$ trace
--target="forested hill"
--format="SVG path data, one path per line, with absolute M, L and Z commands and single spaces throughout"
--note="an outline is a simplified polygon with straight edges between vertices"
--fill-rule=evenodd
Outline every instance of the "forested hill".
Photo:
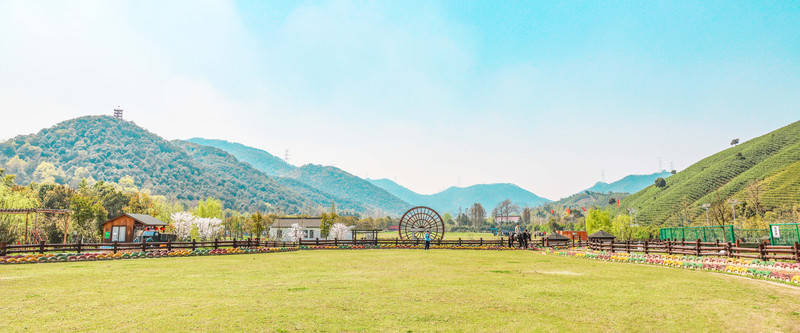
M 336 196 L 342 197 L 346 197 L 378 210 L 374 215 L 400 215 L 412 206 L 412 205 L 391 194 L 385 190 L 363 179 L 353 175 L 336 167 L 307 164 L 286 175 L 313 187 Z
M 371 215 L 396 215 L 401 214 L 410 207 L 410 203 L 363 179 L 335 167 L 310 164 L 298 168 L 263 150 L 236 143 L 219 140 L 199 138 L 193 138 L 188 141 L 221 149 L 229 153 L 238 159 L 248 163 L 257 169 L 270 175 L 280 176 L 277 181 L 292 190 L 298 192 L 314 191 L 326 194 L 334 198 L 344 198 L 350 202 L 341 201 L 345 205 L 356 202 L 365 209 L 358 212 L 365 212 Z M 340 201 L 336 201 L 338 206 L 344 209 L 348 206 L 339 205 Z
M 599 182 L 586 190 L 586 191 L 603 193 L 612 192 L 617 192 L 634 193 L 639 191 L 654 183 L 657 178 L 668 178 L 672 173 L 665 171 L 642 175 L 629 175 L 611 183 Z
M 481 184 L 464 187 L 451 187 L 441 192 L 430 195 L 418 194 L 388 179 L 369 179 L 372 183 L 385 189 L 391 193 L 406 200 L 413 200 L 414 205 L 424 205 L 429 206 L 441 212 L 457 213 L 459 208 L 466 209 L 476 202 L 480 204 L 488 211 L 504 200 L 508 199 L 519 206 L 535 207 L 551 201 L 541 197 L 516 185 L 507 183 L 489 184 Z
M 206 146 L 218 148 L 227 152 L 234 156 L 240 161 L 248 163 L 257 169 L 271 176 L 283 176 L 297 168 L 296 167 L 273 155 L 263 150 L 228 141 L 202 138 L 192 138 L 187 141 Z
M 258 210 L 266 209 L 266 203 L 287 213 L 298 213 L 305 207 L 326 203 L 315 203 L 267 178 L 263 174 L 250 172 L 231 173 L 230 170 L 245 170 L 245 166 L 237 165 L 238 161 L 231 159 L 222 167 L 218 164 L 206 164 L 204 160 L 193 158 L 180 143 L 170 142 L 130 122 L 107 116 L 88 116 L 62 122 L 35 134 L 18 136 L 0 144 L 0 166 L 4 167 L 7 173 L 17 175 L 17 183 L 40 182 L 52 182 L 73 185 L 85 178 L 115 182 L 126 176 L 132 177 L 135 186 L 166 197 L 184 201 L 193 201 L 208 197 L 220 198 L 227 208 Z M 215 156 L 216 159 L 229 159 L 231 156 Z M 196 156 L 200 152 L 192 151 Z
M 637 208 L 639 220 L 645 223 L 658 224 L 678 224 L 680 220 L 686 219 L 695 221 L 704 214 L 703 204 L 709 204 L 711 213 L 717 212 L 720 214 L 710 214 L 714 224 L 730 224 L 732 216 L 728 199 L 733 198 L 742 203 L 737 206 L 737 217 L 746 217 L 771 211 L 789 210 L 800 201 L 800 121 L 714 154 L 667 178 L 664 186 L 652 185 L 630 196 L 622 201 L 623 208 Z

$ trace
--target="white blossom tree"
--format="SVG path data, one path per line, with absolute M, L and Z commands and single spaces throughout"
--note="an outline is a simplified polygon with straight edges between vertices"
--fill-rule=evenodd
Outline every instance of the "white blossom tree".
M 329 238 L 342 240 L 346 238 L 346 236 L 349 231 L 348 227 L 345 225 L 341 223 L 336 223 L 331 226 L 331 228 L 329 232 Z
M 222 220 L 213 216 L 212 218 L 195 218 L 195 225 L 197 226 L 200 237 L 205 240 L 212 239 L 220 233 L 222 225 Z
M 291 226 L 284 235 L 284 240 L 294 242 L 301 240 L 303 235 L 303 231 L 301 226 L 296 223 L 291 225 Z
M 192 227 L 194 226 L 196 217 L 188 212 L 177 212 L 170 215 L 173 222 L 173 226 L 175 229 L 175 233 L 178 239 L 183 240 L 187 240 L 190 238 Z

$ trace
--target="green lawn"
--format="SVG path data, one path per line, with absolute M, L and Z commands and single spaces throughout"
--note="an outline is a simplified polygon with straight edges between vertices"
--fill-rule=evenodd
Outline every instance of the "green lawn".
M 640 265 L 601 262 L 522 251 L 420 250 L 325 250 L 267 254 L 149 259 L 0 266 L 0 332 L 19 331 L 348 331 L 590 331 L 800 331 L 800 288 L 714 273 Z

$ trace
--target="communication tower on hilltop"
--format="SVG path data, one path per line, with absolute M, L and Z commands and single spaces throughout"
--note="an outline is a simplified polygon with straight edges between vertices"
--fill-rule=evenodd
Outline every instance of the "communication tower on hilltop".
M 289 163 L 289 150 L 287 149 L 285 150 L 284 161 L 287 163 Z
M 118 106 L 115 108 L 114 109 L 114 117 L 118 119 L 123 119 L 123 109 Z

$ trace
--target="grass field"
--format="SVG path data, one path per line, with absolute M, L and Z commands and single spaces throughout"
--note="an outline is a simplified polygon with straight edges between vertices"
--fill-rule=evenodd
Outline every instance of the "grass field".
M 476 240 L 482 238 L 486 240 L 495 239 L 499 239 L 499 236 L 495 236 L 490 233 L 470 232 L 445 232 L 444 239 L 451 240 L 456 240 L 460 238 L 464 240 Z M 379 233 L 378 236 L 381 239 L 394 239 L 399 237 L 397 232 L 391 232 L 385 231 Z
M 800 288 L 714 273 L 638 265 L 597 262 L 525 251 L 411 250 L 344 250 L 340 251 L 304 251 L 274 254 L 169 258 L 51 264 L 13 265 L 0 266 L 0 331 L 306 331 L 590 331 L 800 331 Z

